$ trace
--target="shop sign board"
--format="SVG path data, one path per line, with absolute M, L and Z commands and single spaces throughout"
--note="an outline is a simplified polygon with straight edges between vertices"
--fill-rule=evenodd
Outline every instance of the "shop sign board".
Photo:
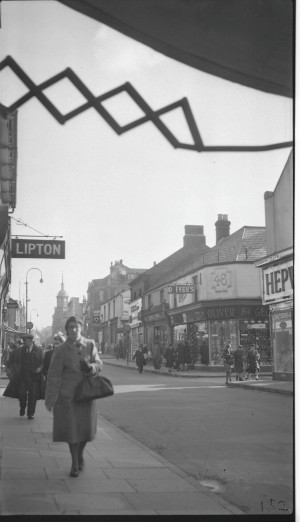
M 18 307 L 18 302 L 14 301 L 11 301 L 7 303 L 7 309 L 17 309 Z
M 194 294 L 195 292 L 195 285 L 193 284 L 179 284 L 175 285 L 169 285 L 168 288 L 168 294 Z
M 264 320 L 269 318 L 269 306 L 243 305 L 232 305 L 230 306 L 217 306 L 211 307 L 204 306 L 196 310 L 187 311 L 184 313 L 175 314 L 171 316 L 171 321 L 173 325 L 194 322 L 213 320 L 243 319 L 251 319 Z
M 266 304 L 273 302 L 284 300 L 293 296 L 294 282 L 294 277 L 293 260 L 291 259 L 279 264 L 269 266 L 262 269 L 263 283 L 263 303 Z
M 93 324 L 99 324 L 100 322 L 100 310 L 97 310 L 93 311 Z
M 56 259 L 65 259 L 65 241 L 59 240 L 40 240 L 24 239 L 12 238 L 11 258 L 33 258 Z
M 140 298 L 130 303 L 130 310 L 130 318 L 129 318 L 131 326 L 136 326 L 140 324 L 141 323 L 141 319 L 142 302 L 142 298 Z

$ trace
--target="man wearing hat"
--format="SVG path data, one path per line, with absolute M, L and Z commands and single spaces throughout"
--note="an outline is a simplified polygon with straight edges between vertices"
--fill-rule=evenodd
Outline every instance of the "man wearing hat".
M 24 344 L 15 349 L 12 365 L 13 382 L 16 384 L 16 394 L 8 394 L 11 392 L 7 389 L 4 393 L 4 396 L 18 397 L 20 406 L 20 416 L 24 416 L 27 407 L 27 415 L 29 420 L 33 420 L 36 406 L 36 401 L 40 398 L 41 380 L 41 373 L 43 362 L 43 352 L 41 348 L 34 345 L 33 340 L 33 335 L 29 333 L 23 334 L 23 340 Z

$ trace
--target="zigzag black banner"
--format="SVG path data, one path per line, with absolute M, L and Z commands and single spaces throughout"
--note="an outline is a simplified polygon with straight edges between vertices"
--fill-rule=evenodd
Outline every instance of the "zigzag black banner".
M 92 107 L 96 110 L 113 129 L 119 135 L 124 133 L 149 121 L 153 123 L 174 148 L 178 148 L 201 152 L 253 152 L 266 151 L 294 146 L 293 141 L 257 146 L 205 146 L 203 142 L 187 98 L 185 97 L 180 100 L 155 111 L 154 112 L 147 103 L 131 84 L 127 82 L 122 85 L 99 96 L 94 96 L 86 86 L 74 72 L 70 67 L 38 85 L 37 86 L 16 62 L 12 57 L 8 56 L 0 63 L 0 71 L 7 67 L 12 70 L 28 89 L 27 93 L 12 104 L 7 110 L 14 110 L 20 107 L 35 96 L 60 124 L 64 124 L 81 113 Z M 78 90 L 85 98 L 87 102 L 75 109 L 64 115 L 60 112 L 44 94 L 43 90 L 64 79 L 68 79 Z M 145 115 L 121 127 L 105 108 L 101 102 L 125 91 L 144 113 Z M 178 108 L 182 108 L 183 112 L 194 142 L 193 144 L 184 143 L 180 142 L 162 121 L 159 117 Z

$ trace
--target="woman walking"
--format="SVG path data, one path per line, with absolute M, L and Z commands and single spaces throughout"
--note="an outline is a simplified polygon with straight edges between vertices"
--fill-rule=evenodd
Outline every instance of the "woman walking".
M 226 384 L 229 382 L 231 382 L 231 373 L 233 366 L 234 359 L 233 358 L 231 344 L 232 343 L 228 342 L 225 350 L 223 355 L 224 365 L 226 373 Z
M 48 373 L 47 378 L 45 405 L 49 412 L 53 409 L 53 442 L 68 442 L 72 460 L 70 477 L 78 477 L 78 471 L 83 469 L 84 465 L 83 451 L 87 442 L 94 439 L 97 427 L 97 414 L 95 401 L 89 400 L 77 402 L 74 400 L 75 390 L 84 375 L 92 375 L 101 370 L 102 362 L 99 357 L 94 341 L 81 336 L 82 322 L 74 316 L 67 319 L 65 326 L 67 337 L 66 341 L 59 345 L 54 351 Z
M 255 345 L 252 345 L 247 355 L 247 365 L 246 369 L 247 375 L 246 380 L 251 380 L 251 374 L 255 375 L 256 380 L 258 380 L 258 373 L 260 368 L 259 366 L 259 362 L 258 362 L 260 357 Z

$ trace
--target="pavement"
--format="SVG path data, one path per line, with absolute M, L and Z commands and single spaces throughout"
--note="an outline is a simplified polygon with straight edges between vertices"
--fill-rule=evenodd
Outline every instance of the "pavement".
M 0 382 L 0 516 L 23 515 L 165 515 L 181 514 L 186 515 L 218 515 L 241 514 L 240 510 L 223 499 L 157 454 L 140 443 L 98 415 L 98 426 L 96 438 L 86 446 L 85 454 L 86 468 L 79 473 L 78 479 L 69 477 L 71 462 L 67 443 L 52 443 L 52 413 L 47 412 L 43 401 L 38 401 L 34 420 L 29 420 L 25 417 L 19 417 L 18 400 L 2 397 L 3 391 L 9 380 L 2 378 Z
M 294 385 L 292 381 L 278 381 L 272 380 L 272 373 L 268 372 L 260 371 L 258 382 L 253 378 L 249 381 L 235 381 L 235 373 L 232 377 L 232 382 L 227 384 L 228 387 L 239 389 L 245 389 L 253 391 L 259 391 L 283 394 L 286 395 L 294 395 Z M 164 365 L 158 370 L 154 369 L 151 363 L 144 366 L 144 373 L 152 373 L 177 378 L 219 378 L 223 377 L 225 381 L 225 370 L 219 366 L 217 371 L 212 367 L 208 367 L 196 365 L 195 369 L 187 371 L 178 371 L 174 370 L 170 373 Z M 135 362 L 128 362 L 124 359 L 117 359 L 109 355 L 101 355 L 104 364 L 122 367 L 137 371 L 137 367 Z
M 52 443 L 52 413 L 47 412 L 43 401 L 38 401 L 34 420 L 30 421 L 25 417 L 19 417 L 18 400 L 2 397 L 3 392 L 8 382 L 6 376 L 2 374 L 0 384 L 0 516 L 23 515 L 178 515 L 208 515 L 243 514 L 239 509 L 214 493 L 210 486 L 205 487 L 172 464 L 109 422 L 98 414 L 98 428 L 96 438 L 86 446 L 85 455 L 86 466 L 77 479 L 69 477 L 71 462 L 67 443 Z M 268 381 L 232 382 L 229 386 L 239 388 L 271 390 L 292 391 L 290 383 L 270 382 L 270 376 Z M 177 372 L 170 376 L 187 377 L 221 376 L 220 372 L 213 373 L 196 370 L 185 372 Z M 103 356 L 104 364 L 112 364 L 137 370 L 136 364 Z M 167 369 L 155 370 L 149 366 L 145 371 L 169 375 Z

